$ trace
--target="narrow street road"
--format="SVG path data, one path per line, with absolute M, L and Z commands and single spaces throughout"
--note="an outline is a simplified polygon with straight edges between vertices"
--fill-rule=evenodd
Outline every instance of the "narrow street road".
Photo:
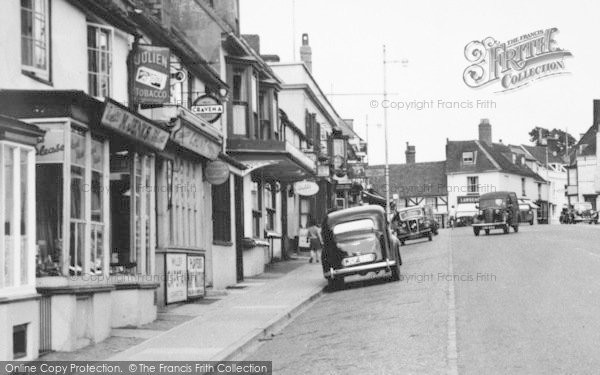
M 402 248 L 404 261 L 403 278 L 400 282 L 387 282 L 386 277 L 354 277 L 349 280 L 346 290 L 327 294 L 274 338 L 263 345 L 247 359 L 272 359 L 275 374 L 351 374 L 458 373 L 462 374 L 497 373 L 594 373 L 600 366 L 599 348 L 600 334 L 600 226 L 577 225 L 573 226 L 522 226 L 519 233 L 506 235 L 494 234 L 475 237 L 469 227 L 443 231 L 431 242 L 414 241 Z

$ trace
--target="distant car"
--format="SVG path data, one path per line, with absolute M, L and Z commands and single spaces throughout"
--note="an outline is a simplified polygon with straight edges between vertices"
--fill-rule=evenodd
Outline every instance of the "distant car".
M 393 281 L 400 281 L 400 267 L 402 263 L 398 240 L 392 233 L 385 216 L 385 210 L 379 205 L 364 205 L 330 212 L 323 221 L 322 230 L 323 241 L 322 260 L 323 273 L 328 282 L 329 290 L 343 289 L 344 285 L 344 277 L 357 274 L 364 275 L 370 272 L 378 273 L 382 271 L 391 273 Z
M 489 234 L 491 229 L 502 229 L 505 234 L 508 233 L 511 226 L 515 232 L 518 232 L 519 226 L 519 207 L 517 198 L 515 192 L 494 192 L 481 195 L 478 206 L 479 213 L 474 216 L 472 225 L 475 236 L 479 236 L 481 230 L 485 231 L 486 235 Z
M 473 217 L 475 213 L 475 212 L 468 211 L 470 212 L 457 212 L 456 214 L 455 223 L 455 227 L 462 227 L 469 226 L 471 225 L 473 221 Z
M 439 231 L 439 224 L 434 215 L 433 208 L 430 206 L 424 206 L 422 207 L 424 215 L 424 216 L 428 218 L 431 223 L 432 227 L 432 231 L 434 235 L 438 235 Z
M 395 231 L 401 245 L 403 246 L 407 240 L 413 240 L 427 237 L 430 242 L 432 239 L 434 224 L 428 216 L 426 216 L 423 207 L 416 207 L 412 207 L 399 209 L 392 219 L 392 227 Z
M 580 222 L 586 223 L 593 224 L 591 223 L 598 224 L 598 211 L 593 210 L 591 202 L 578 202 L 573 204 L 573 208 L 572 212 L 573 222 L 576 223 L 582 223 Z
M 534 225 L 534 213 L 530 205 L 526 204 L 519 204 L 519 221 L 522 223 L 529 223 L 530 225 Z

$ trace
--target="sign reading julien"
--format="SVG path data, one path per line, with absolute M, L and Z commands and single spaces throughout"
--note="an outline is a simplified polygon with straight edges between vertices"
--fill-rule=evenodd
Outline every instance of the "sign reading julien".
M 464 52 L 465 58 L 472 64 L 464 70 L 463 79 L 466 85 L 473 88 L 478 88 L 497 83 L 501 86 L 499 92 L 512 90 L 529 84 L 539 79 L 568 73 L 566 70 L 564 58 L 572 56 L 571 52 L 558 47 L 555 37 L 558 32 L 558 28 L 549 28 L 535 31 L 503 42 L 498 41 L 491 37 L 486 38 L 480 41 L 473 41 L 466 45 Z

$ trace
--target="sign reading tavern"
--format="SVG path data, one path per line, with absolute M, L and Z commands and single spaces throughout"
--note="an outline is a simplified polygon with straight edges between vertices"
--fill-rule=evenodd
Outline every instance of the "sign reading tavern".
M 160 150 L 164 149 L 169 138 L 170 133 L 147 120 L 130 112 L 113 101 L 106 99 L 105 106 L 101 121 L 102 125 L 110 128 L 122 134 L 130 137 L 140 142 Z

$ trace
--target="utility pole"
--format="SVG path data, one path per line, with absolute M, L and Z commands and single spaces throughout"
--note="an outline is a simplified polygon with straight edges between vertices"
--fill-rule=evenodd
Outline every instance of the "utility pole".
M 295 62 L 296 60 L 296 25 L 295 4 L 295 0 L 292 0 L 292 38 L 293 42 L 292 44 L 293 50 L 292 61 Z
M 386 47 L 387 46 L 383 45 L 383 99 L 382 106 L 384 107 L 384 127 L 385 149 L 385 167 L 384 171 L 385 181 L 386 219 L 390 221 L 390 196 L 389 171 L 388 148 L 388 132 L 387 105 L 384 105 L 383 103 L 387 103 L 387 68 L 386 51 Z

